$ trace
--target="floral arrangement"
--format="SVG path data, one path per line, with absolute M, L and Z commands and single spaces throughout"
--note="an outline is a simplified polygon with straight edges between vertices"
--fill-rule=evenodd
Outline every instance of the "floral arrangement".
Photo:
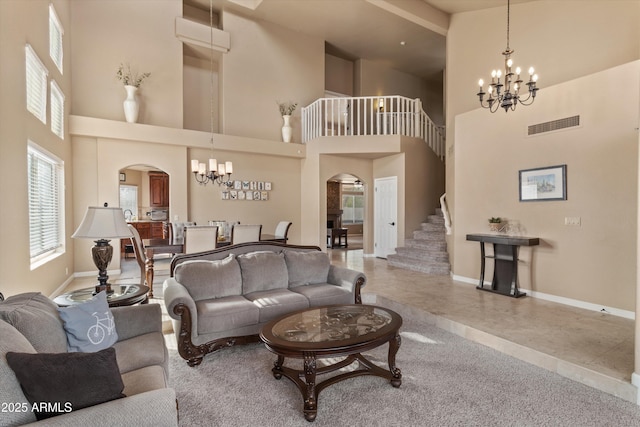
M 132 72 L 130 64 L 125 65 L 121 63 L 117 71 L 116 76 L 118 80 L 122 81 L 125 86 L 132 86 L 139 87 L 145 79 L 151 75 L 151 73 L 145 73 L 139 74 L 136 72 Z
M 286 115 L 291 115 L 295 110 L 297 106 L 297 103 L 293 103 L 291 101 L 283 103 L 277 102 L 281 115 L 285 116 Z
M 499 217 L 492 217 L 488 219 L 489 223 L 491 223 L 498 224 L 502 222 L 502 219 Z

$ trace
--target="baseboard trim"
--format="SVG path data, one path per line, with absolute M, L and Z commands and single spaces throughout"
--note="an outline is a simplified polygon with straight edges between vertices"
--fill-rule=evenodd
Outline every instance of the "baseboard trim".
M 521 291 L 526 292 L 528 296 L 562 304 L 591 311 L 599 312 L 613 315 L 631 320 L 635 320 L 635 312 L 620 309 L 573 299 L 554 295 L 523 288 L 520 288 Z M 453 280 L 464 283 L 472 284 L 477 287 L 479 279 L 475 279 L 452 274 Z M 485 286 L 490 286 L 491 282 L 484 281 Z

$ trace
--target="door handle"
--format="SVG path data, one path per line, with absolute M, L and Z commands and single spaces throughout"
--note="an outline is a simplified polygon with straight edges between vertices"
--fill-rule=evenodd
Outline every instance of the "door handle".
M 394 226 L 395 226 L 395 222 L 391 222 L 391 223 L 388 224 Z

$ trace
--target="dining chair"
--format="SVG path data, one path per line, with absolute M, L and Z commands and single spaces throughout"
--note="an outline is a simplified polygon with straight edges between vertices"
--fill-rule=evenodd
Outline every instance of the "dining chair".
M 232 229 L 231 234 L 231 245 L 235 244 L 247 242 L 259 242 L 260 240 L 262 225 L 247 225 L 235 224 Z
M 143 243 L 139 233 L 137 229 L 133 225 L 129 224 L 127 225 L 134 236 L 130 238 L 133 246 L 135 257 L 140 269 L 140 285 L 145 285 L 146 279 L 146 255 Z
M 283 243 L 286 243 L 288 239 L 288 233 L 289 229 L 292 224 L 292 222 L 288 221 L 280 221 L 276 227 L 274 234 L 274 235 L 276 239 L 280 239 Z
M 206 251 L 217 248 L 218 226 L 210 226 L 188 226 L 184 228 L 184 253 L 192 253 Z
M 194 222 L 172 222 L 170 229 L 171 229 L 170 242 L 173 244 L 184 244 L 184 231 L 185 227 L 190 226 L 194 226 L 197 224 Z

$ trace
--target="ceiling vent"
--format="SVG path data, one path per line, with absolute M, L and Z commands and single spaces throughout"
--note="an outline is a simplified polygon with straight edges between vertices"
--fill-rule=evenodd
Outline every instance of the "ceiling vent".
M 528 136 L 536 135 L 537 134 L 555 131 L 573 127 L 580 127 L 580 115 L 575 116 L 569 117 L 561 119 L 551 121 L 528 126 Z

